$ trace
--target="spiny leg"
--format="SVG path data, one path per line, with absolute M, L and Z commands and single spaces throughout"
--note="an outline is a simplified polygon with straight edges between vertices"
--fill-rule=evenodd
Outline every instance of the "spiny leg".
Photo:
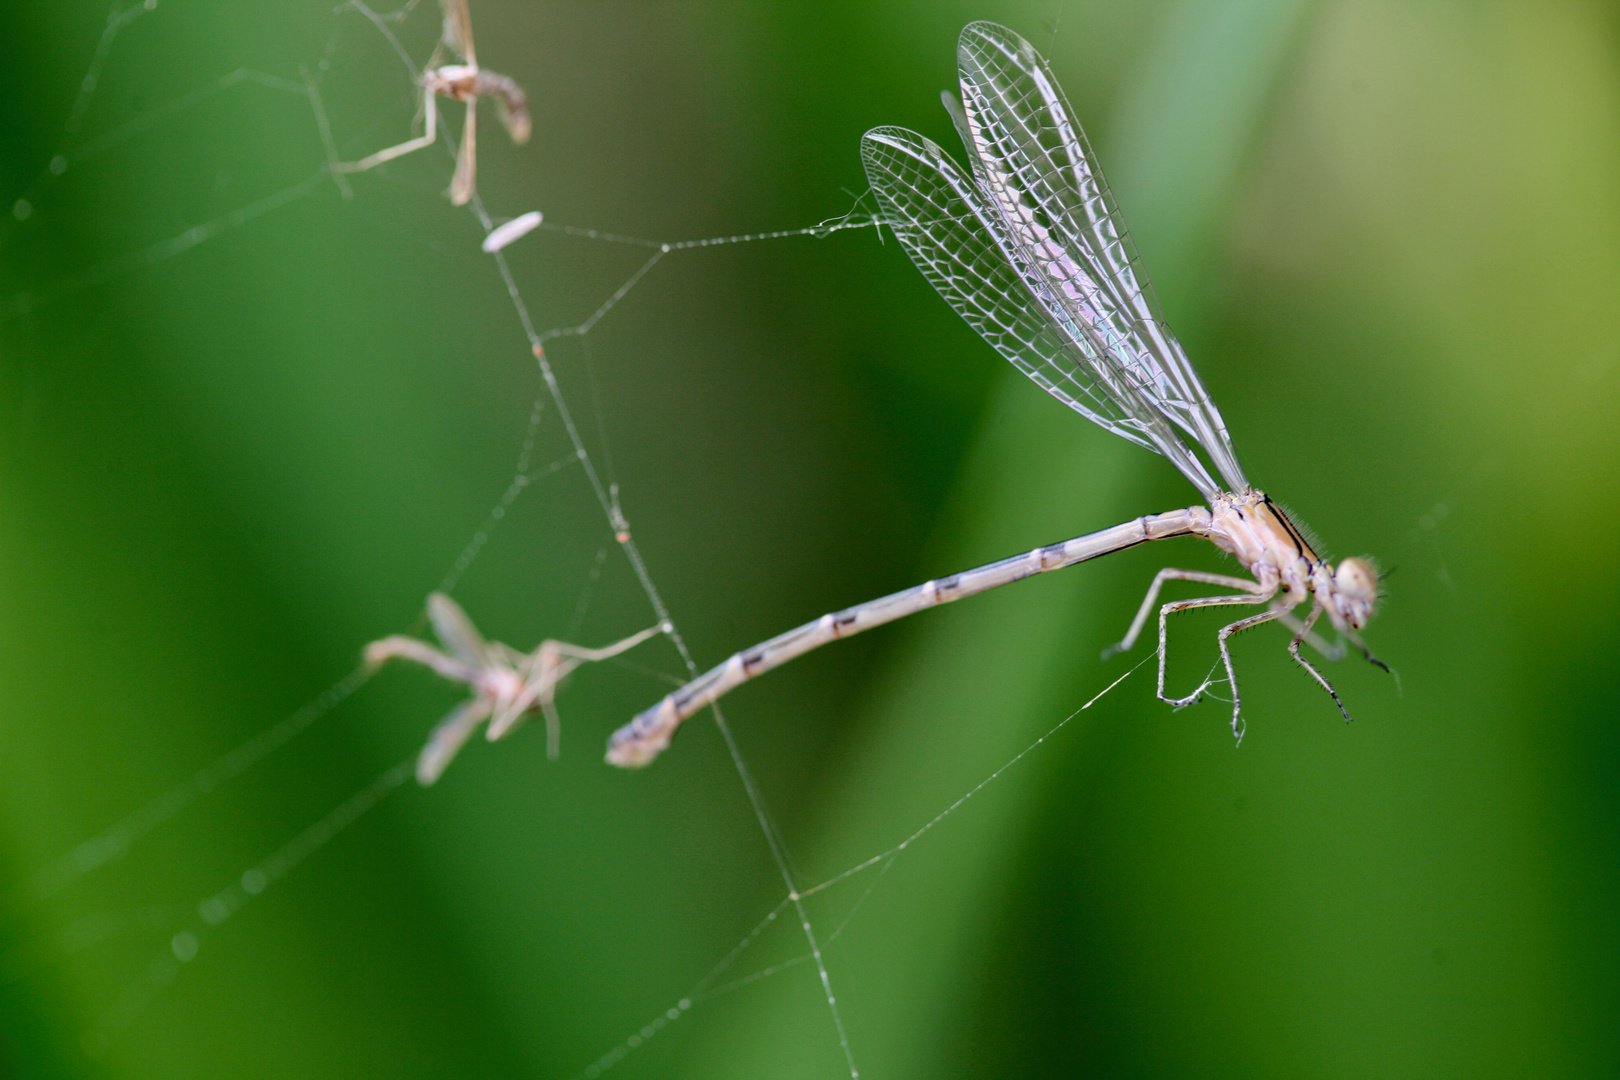
M 1303 622 L 1290 613 L 1280 617 L 1280 621 L 1297 635 L 1296 642 L 1309 645 L 1330 662 L 1337 662 L 1346 656 L 1346 646 L 1342 643 L 1331 643 L 1325 640 L 1312 628 L 1312 624 L 1323 609 L 1319 602 L 1309 620 Z
M 1331 684 L 1312 664 L 1301 655 L 1298 647 L 1310 634 L 1311 628 L 1323 612 L 1323 605 L 1317 600 L 1309 614 L 1297 630 L 1288 647 L 1288 651 L 1292 658 L 1310 674 L 1330 695 L 1346 721 L 1350 722 L 1352 718 Z
M 1232 729 L 1235 737 L 1240 744 L 1243 734 L 1243 726 L 1240 716 L 1240 697 L 1235 678 L 1235 671 L 1230 657 L 1227 641 L 1233 634 L 1278 618 L 1285 612 L 1286 608 L 1274 607 L 1265 612 L 1224 626 L 1218 633 L 1218 642 L 1220 654 L 1226 670 L 1230 687 L 1232 691 L 1233 711 Z
M 1287 626 L 1301 635 L 1299 640 L 1315 649 L 1326 659 L 1333 663 L 1343 659 L 1347 652 L 1346 643 L 1328 643 L 1310 628 L 1290 615 L 1284 615 L 1281 620 Z M 1399 693 L 1400 681 L 1398 673 L 1374 655 L 1353 628 L 1347 625 L 1338 627 L 1347 641 L 1370 663 L 1394 677 Z
M 1155 603 L 1164 583 L 1170 580 L 1182 580 L 1237 589 L 1258 595 L 1271 595 L 1258 582 L 1248 579 L 1197 571 L 1166 568 L 1157 573 L 1125 637 L 1120 642 L 1105 649 L 1103 656 L 1105 660 L 1119 652 L 1127 651 L 1133 647 Z
M 1164 689 L 1167 652 L 1167 619 L 1169 614 L 1197 608 L 1231 605 L 1265 603 L 1275 593 L 1274 589 L 1261 595 L 1240 595 L 1199 598 L 1168 603 L 1160 608 L 1158 663 L 1158 698 L 1175 707 L 1183 707 L 1196 703 L 1211 683 L 1208 678 L 1188 696 L 1178 699 L 1167 697 Z M 1223 640 L 1222 653 L 1224 658 L 1225 649 Z M 1228 672 L 1230 677 L 1230 663 L 1228 662 Z
M 1355 630 L 1346 626 L 1343 631 L 1345 636 L 1357 649 L 1368 662 L 1396 678 L 1399 687 L 1399 678 L 1397 673 L 1386 664 L 1371 653 L 1370 649 L 1362 640 Z

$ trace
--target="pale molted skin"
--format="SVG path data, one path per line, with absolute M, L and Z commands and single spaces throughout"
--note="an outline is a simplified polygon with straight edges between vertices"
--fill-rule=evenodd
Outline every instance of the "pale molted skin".
M 453 205 L 462 206 L 470 201 L 475 191 L 477 98 L 487 95 L 495 100 L 500 118 L 514 142 L 522 145 L 531 136 L 532 126 L 523 89 L 510 77 L 479 68 L 473 47 L 471 26 L 466 0 L 440 0 L 445 17 L 440 46 L 417 80 L 423 91 L 424 134 L 384 149 L 355 162 L 331 162 L 330 171 L 340 174 L 359 173 L 434 144 L 438 140 L 436 96 L 444 96 L 467 105 L 457 165 L 449 192 Z M 459 64 L 437 64 L 445 46 L 466 61 Z
M 557 758 L 559 724 L 553 700 L 560 682 L 582 664 L 608 659 L 667 630 L 663 623 L 602 649 L 591 649 L 546 639 L 531 653 L 522 653 L 500 642 L 486 640 L 451 597 L 435 592 L 428 597 L 427 612 L 443 650 L 415 638 L 397 634 L 368 644 L 364 652 L 366 665 L 376 668 L 396 657 L 424 665 L 446 678 L 469 685 L 473 697 L 457 705 L 431 734 L 417 761 L 417 780 L 424 786 L 433 784 L 479 726 L 487 721 L 486 737 L 491 741 L 499 740 L 534 712 L 546 715 L 549 757 Z

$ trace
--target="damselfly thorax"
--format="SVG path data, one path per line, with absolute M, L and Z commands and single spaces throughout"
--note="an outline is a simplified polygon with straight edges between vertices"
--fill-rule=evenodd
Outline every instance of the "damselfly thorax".
M 1234 556 L 1265 590 L 1282 592 L 1276 602 L 1289 608 L 1297 607 L 1311 593 L 1336 623 L 1359 630 L 1371 616 L 1376 597 L 1376 573 L 1367 561 L 1353 557 L 1342 560 L 1337 569 L 1316 554 L 1300 527 L 1293 522 L 1283 508 L 1261 492 L 1249 489 L 1239 493 L 1222 493 L 1213 500 L 1209 524 L 1204 534 L 1218 547 Z

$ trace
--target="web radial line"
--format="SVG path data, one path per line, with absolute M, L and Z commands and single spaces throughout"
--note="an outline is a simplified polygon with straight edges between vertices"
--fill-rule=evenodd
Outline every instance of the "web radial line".
M 668 635 L 676 647 L 690 675 L 696 675 L 697 668 L 652 579 L 618 508 L 596 469 L 573 418 L 516 282 L 502 253 L 495 252 L 495 259 L 541 372 L 549 394 L 574 450 L 604 514 L 615 531 L 615 538 L 625 552 L 659 621 L 669 626 Z M 473 200 L 475 210 L 487 233 L 494 225 L 476 194 Z
M 526 323 L 532 342 L 537 348 L 546 341 L 565 336 L 583 336 L 589 333 L 600 320 L 637 285 L 642 278 L 657 264 L 670 249 L 668 245 L 664 245 L 647 260 L 605 301 L 583 322 L 576 326 L 549 330 L 536 334 L 532 327 Z
M 773 858 L 788 890 L 788 895 L 798 916 L 820 979 L 833 1022 L 852 1080 L 859 1074 L 821 950 L 803 901 L 803 896 L 793 880 L 785 853 L 785 846 L 774 830 L 762 797 L 717 701 L 710 706 L 717 727 L 722 735 L 766 839 Z M 695 676 L 697 669 L 688 658 L 688 666 Z
M 420 71 L 396 35 L 387 25 L 386 21 L 361 0 L 346 0 L 347 5 L 361 13 L 382 35 L 411 74 L 413 82 L 420 76 Z M 342 5 L 337 10 L 341 11 Z
M 813 955 L 806 953 L 769 966 L 712 989 L 696 989 L 683 1000 L 684 1007 L 702 1003 L 811 960 Z M 883 865 L 874 879 L 838 925 L 827 937 L 824 944 L 830 944 L 840 936 L 875 890 L 882 877 L 894 863 L 896 856 L 891 856 Z M 740 946 L 734 949 L 725 962 L 729 964 L 764 926 L 785 908 L 790 901 L 784 900 Z
M 17 293 L 0 305 L 0 322 L 28 314 L 39 307 L 110 279 L 126 271 L 137 269 L 181 254 L 202 243 L 308 194 L 327 179 L 328 171 L 324 165 L 321 169 L 306 179 L 247 205 L 188 229 L 178 235 L 112 259 L 40 288 Z
M 663 248 L 668 246 L 663 242 L 587 228 L 543 222 L 537 227 L 542 230 L 567 235 L 613 243 L 651 248 Z
M 1157 657 L 1157 651 L 1149 654 L 1080 707 L 1053 726 L 1038 738 L 896 845 L 867 859 L 832 877 L 803 890 L 801 895 L 808 896 L 818 893 L 851 878 L 880 863 L 890 863 L 913 843 L 1031 753 L 1147 663 Z
M 567 455 L 536 469 L 532 467 L 533 449 L 544 411 L 545 397 L 537 397 L 531 409 L 524 441 L 514 468 L 514 474 L 506 489 L 487 515 L 484 521 L 436 587 L 435 591 L 447 594 L 453 593 L 462 576 L 503 521 L 518 497 L 536 482 L 559 471 L 578 460 L 576 454 Z
M 304 86 L 304 91 L 309 100 L 328 164 L 328 170 L 344 202 L 352 200 L 353 192 L 347 177 L 338 168 L 339 156 L 317 80 L 312 76 L 306 67 L 301 67 L 300 72 Z
M 170 948 L 148 965 L 145 975 L 132 983 L 102 1017 L 99 1029 L 85 1033 L 88 1041 L 104 1045 L 108 1037 L 125 1031 L 159 992 L 175 978 L 181 967 L 195 958 L 203 942 L 242 907 L 287 876 L 294 868 L 404 784 L 414 770 L 415 756 L 393 766 L 279 849 L 242 873 L 234 883 L 200 901 L 194 908 L 202 922 L 177 932 L 170 940 Z
M 323 717 L 368 680 L 373 671 L 363 664 L 279 722 L 267 728 L 100 833 L 37 872 L 29 882 L 29 891 L 35 900 L 46 900 L 91 871 L 121 858 L 131 846 L 221 784 L 239 775 Z
M 558 415 L 598 501 L 651 606 L 681 658 L 691 678 L 699 671 L 653 580 L 620 511 L 615 491 L 611 496 L 593 464 L 545 352 L 544 345 L 502 251 L 497 250 L 492 254 Z M 852 1078 L 859 1076 L 817 939 L 792 876 L 782 840 L 775 832 L 761 795 L 718 705 L 712 707 L 713 714 L 795 909 L 816 964 L 842 1050 Z M 387 38 L 415 78 L 419 72 L 390 29 L 362 0 L 347 0 Z M 620 290 L 608 306 L 626 293 L 670 248 L 662 243 L 657 251 Z M 469 203 L 486 236 L 495 225 L 476 190 Z M 606 307 L 576 331 L 585 333 L 605 311 Z M 456 150 L 448 132 L 442 133 L 441 141 L 453 154 Z
M 570 1080 L 594 1080 L 660 1031 L 670 1022 L 680 1018 L 694 1006 L 727 991 L 732 984 L 717 990 L 710 989 L 718 978 L 745 952 L 788 906 L 790 901 L 785 898 L 765 916 L 696 984 L 676 1003 L 574 1076 Z M 807 954 L 788 963 L 802 962 L 808 958 Z
M 185 111 L 215 95 L 242 83 L 250 83 L 301 96 L 308 92 L 305 85 L 247 68 L 239 68 L 218 78 L 212 83 L 200 87 L 134 118 L 108 132 L 80 143 L 60 154 L 70 166 L 80 164 L 123 143 L 169 117 Z
M 698 668 L 677 628 L 620 513 L 616 499 L 605 488 L 572 417 L 519 288 L 501 251 L 493 255 L 559 416 L 602 509 L 615 531 L 615 536 L 631 564 L 658 620 L 668 628 L 666 633 L 676 647 L 690 677 L 697 677 Z M 852 1078 L 859 1076 L 828 972 L 815 933 L 792 876 L 784 845 L 772 826 L 765 803 L 719 706 L 711 710 L 793 904 L 815 962 L 842 1051 Z M 494 224 L 476 193 L 471 203 L 487 234 Z M 642 269 L 642 274 L 665 252 L 662 248 Z M 620 289 L 626 292 L 636 278 Z
M 694 999 L 692 1004 L 702 1004 L 763 980 L 790 968 L 795 967 L 812 959 L 809 953 L 796 956 L 756 971 L 715 988 Z
M 800 228 L 666 243 L 661 246 L 666 251 L 685 250 L 807 235 L 821 238 L 839 231 L 872 227 L 879 223 L 874 218 L 854 221 L 834 219 L 833 223 Z
M 99 82 L 100 73 L 105 64 L 118 33 L 128 24 L 156 7 L 158 0 L 145 0 L 145 2 L 132 4 L 123 10 L 110 12 L 107 22 L 73 104 L 64 129 L 69 134 L 77 131 Z

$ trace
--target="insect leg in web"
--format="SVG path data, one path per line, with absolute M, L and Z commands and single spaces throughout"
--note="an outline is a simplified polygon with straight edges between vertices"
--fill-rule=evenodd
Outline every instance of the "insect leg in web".
M 332 161 L 329 165 L 330 171 L 339 178 L 342 174 L 365 172 L 375 167 L 432 145 L 438 140 L 436 95 L 431 86 L 423 89 L 424 134 L 376 152 L 355 162 Z M 340 184 L 347 185 L 347 180 L 340 180 Z
M 1220 606 L 1263 603 L 1270 599 L 1270 593 L 1263 595 L 1233 595 L 1197 598 L 1166 603 L 1160 609 L 1159 627 L 1158 668 L 1159 674 L 1157 692 L 1159 699 L 1177 708 L 1183 708 L 1199 702 L 1210 684 L 1207 678 L 1190 694 L 1179 698 L 1169 697 L 1165 691 L 1165 681 L 1167 646 L 1167 622 L 1169 615 L 1184 611 Z M 1234 696 L 1234 713 L 1233 724 L 1234 734 L 1239 734 L 1239 722 L 1237 717 L 1235 677 L 1231 680 Z M 1231 668 L 1223 637 L 1221 641 L 1222 658 L 1227 660 L 1227 669 L 1230 676 Z M 1268 612 L 1267 619 L 1275 618 L 1276 614 Z
M 1255 581 L 1224 575 L 1164 567 L 1157 573 L 1124 639 L 1104 651 L 1104 658 L 1132 648 L 1165 582 L 1172 580 L 1189 581 L 1243 590 L 1240 595 L 1200 598 L 1167 603 L 1160 608 L 1157 693 L 1160 700 L 1178 708 L 1197 703 L 1211 683 L 1208 677 L 1189 695 L 1179 698 L 1168 697 L 1165 691 L 1168 616 L 1177 612 L 1216 606 L 1264 603 L 1275 595 L 1277 587 L 1274 583 L 1269 589 Z M 1283 616 L 1285 608 L 1276 609 L 1224 628 L 1217 634 L 1221 657 L 1225 666 L 1233 697 L 1233 733 L 1241 741 L 1240 699 L 1226 642 L 1232 633 Z M 1289 648 L 1297 658 L 1297 640 Z

